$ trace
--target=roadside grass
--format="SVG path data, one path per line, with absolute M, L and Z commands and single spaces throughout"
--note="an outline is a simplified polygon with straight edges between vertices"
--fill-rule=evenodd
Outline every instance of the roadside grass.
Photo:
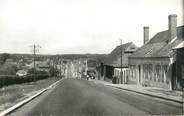
M 40 90 L 45 88 L 52 84 L 53 83 L 59 80 L 61 78 L 57 78 L 53 77 L 54 78 L 49 78 L 42 80 L 41 80 L 34 82 L 20 84 L 16 84 L 8 86 L 6 86 L 2 88 L 0 88 L 0 112 L 12 106 L 21 101 L 34 94 Z

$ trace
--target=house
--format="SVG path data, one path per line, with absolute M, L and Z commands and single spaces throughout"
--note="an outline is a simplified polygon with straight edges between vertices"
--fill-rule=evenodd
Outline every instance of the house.
M 173 57 L 171 54 L 171 52 L 174 46 L 178 45 L 180 43 L 184 40 L 184 34 L 183 36 L 184 30 L 184 26 L 177 27 L 177 15 L 173 14 L 174 15 L 169 15 L 168 19 L 169 19 L 169 29 L 158 33 L 149 40 L 149 27 L 144 27 L 144 45 L 141 47 L 129 57 L 129 67 L 130 71 L 129 76 L 129 80 L 133 81 L 137 84 L 139 84 L 145 86 L 153 86 L 171 89 L 177 89 L 176 84 L 174 81 L 178 78 L 182 78 L 181 77 L 177 77 L 176 72 L 176 61 L 173 61 Z
M 49 72 L 50 68 L 50 66 L 48 62 L 44 61 L 43 62 L 41 61 L 35 61 L 35 70 L 40 71 L 44 71 Z M 34 68 L 34 62 L 32 62 L 29 66 L 30 70 L 32 68 Z
M 9 58 L 7 60 L 6 58 L 5 64 L 13 64 L 17 65 L 18 63 L 13 60 L 14 59 Z
M 41 71 L 49 72 L 50 68 L 50 66 L 45 62 L 40 62 L 42 63 L 38 64 L 38 70 Z
M 132 54 L 135 50 L 136 52 L 137 47 L 134 43 L 130 42 L 119 46 L 118 46 L 109 54 L 108 55 L 104 63 L 105 64 L 102 64 L 101 68 L 103 69 L 102 74 L 104 80 L 112 80 L 112 77 L 117 77 L 118 79 L 118 83 L 125 83 L 127 82 L 128 70 L 128 56 Z M 122 69 L 122 79 L 121 77 L 120 79 L 121 75 L 120 73 Z M 122 66 L 121 63 L 121 57 L 122 59 Z M 121 56 L 122 54 L 122 58 Z
M 16 74 L 17 76 L 21 77 L 25 77 L 26 76 L 28 71 L 26 70 L 18 70 Z
M 183 61 L 184 57 L 184 41 L 180 43 L 172 49 L 174 50 L 173 51 L 175 55 L 173 56 L 176 57 L 172 59 L 175 59 L 176 69 L 176 79 L 173 79 L 173 85 L 175 85 L 175 89 L 176 88 L 181 90 L 184 86 L 184 59 Z

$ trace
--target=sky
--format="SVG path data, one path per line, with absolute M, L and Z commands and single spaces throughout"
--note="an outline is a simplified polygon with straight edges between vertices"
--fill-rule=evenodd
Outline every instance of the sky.
M 103 54 L 110 53 L 116 46 L 120 44 L 120 40 L 121 38 L 123 43 L 132 42 L 138 46 L 143 45 L 143 26 L 150 26 L 150 38 L 154 36 L 157 32 L 167 30 L 168 28 L 168 15 L 173 14 L 177 14 L 177 22 L 178 26 L 182 26 L 184 21 L 183 6 L 183 0 L 0 0 L 0 53 L 32 53 L 31 46 L 35 44 L 41 46 L 38 54 L 70 54 L 93 53 Z

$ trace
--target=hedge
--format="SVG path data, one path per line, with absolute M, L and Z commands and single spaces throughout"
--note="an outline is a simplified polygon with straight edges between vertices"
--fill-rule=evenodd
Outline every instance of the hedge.
M 6 86 L 14 84 L 19 84 L 29 82 L 38 81 L 39 80 L 48 78 L 50 75 L 46 74 L 37 74 L 35 80 L 34 79 L 34 75 L 29 75 L 25 77 L 21 77 L 14 75 L 4 75 L 0 76 L 0 88 L 4 86 Z

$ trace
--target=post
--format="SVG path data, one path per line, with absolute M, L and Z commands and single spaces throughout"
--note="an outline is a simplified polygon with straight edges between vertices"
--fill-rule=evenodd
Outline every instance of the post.
M 37 52 L 40 50 L 38 49 L 42 47 L 38 45 L 36 47 L 35 43 L 34 45 L 29 47 L 31 47 L 31 52 L 33 52 L 33 65 L 34 63 L 33 71 L 34 69 L 33 74 L 34 72 L 33 76 L 33 80 L 35 83 L 36 79 L 36 62 L 35 64 L 36 59 L 35 61 L 36 53 Z M 33 49 L 32 50 L 32 48 L 33 48 Z
M 87 76 L 88 64 L 87 65 L 88 61 L 86 58 L 86 69 L 85 73 L 86 71 L 86 76 Z
M 35 43 L 33 47 L 34 47 L 33 49 L 34 55 L 34 81 L 35 83 L 36 76 L 36 72 L 35 63 Z
M 103 71 L 104 69 L 103 74 L 104 72 L 103 76 L 103 80 L 105 81 L 106 77 L 106 66 L 104 65 Z
M 122 39 L 120 40 L 121 52 L 121 71 L 120 72 L 121 84 L 123 84 L 122 71 Z

